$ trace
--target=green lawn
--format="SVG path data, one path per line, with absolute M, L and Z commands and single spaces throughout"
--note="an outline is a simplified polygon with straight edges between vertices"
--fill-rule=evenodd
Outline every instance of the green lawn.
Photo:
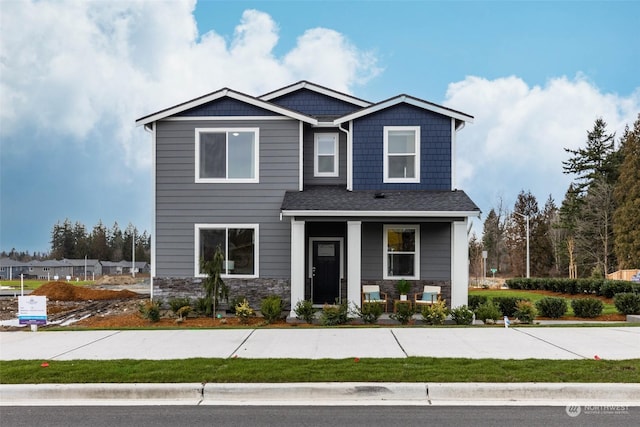
M 49 282 L 51 280 L 24 280 L 24 290 L 34 290 L 38 288 L 44 284 Z M 10 287 L 17 290 L 21 289 L 21 282 L 18 278 L 18 280 L 0 280 L 0 286 Z M 81 280 L 76 282 L 74 279 L 74 281 L 66 282 L 74 285 L 81 286 L 94 284 L 95 282 L 90 280 L 86 281 Z
M 573 316 L 574 314 L 571 305 L 571 296 L 566 294 L 548 295 L 544 295 L 539 293 L 522 290 L 498 289 L 469 289 L 469 295 L 484 295 L 490 298 L 497 297 L 510 297 L 527 298 L 535 304 L 535 302 L 547 296 L 561 297 L 567 299 L 568 310 L 565 316 Z M 614 305 L 603 301 L 604 305 L 602 315 L 612 314 L 618 314 L 618 312 Z
M 540 360 L 536 359 L 518 360 L 440 358 L 420 358 L 413 357 L 404 359 L 322 359 L 318 360 L 296 359 L 209 359 L 199 358 L 180 360 L 130 360 L 96 361 L 81 360 L 71 361 L 49 361 L 49 367 L 41 367 L 41 360 L 0 361 L 0 383 L 12 384 L 67 383 L 173 383 L 198 382 L 237 383 L 332 382 L 554 382 L 633 383 L 640 382 L 640 359 L 618 361 L 604 360 Z

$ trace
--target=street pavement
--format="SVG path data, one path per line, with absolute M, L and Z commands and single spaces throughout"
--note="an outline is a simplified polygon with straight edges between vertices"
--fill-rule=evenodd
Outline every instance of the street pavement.
M 200 358 L 291 358 L 310 359 L 438 357 L 516 359 L 640 359 L 640 327 L 554 327 L 436 328 L 368 327 L 340 328 L 293 328 L 170 330 L 0 332 L 0 360 L 21 360 L 54 361 L 88 359 L 95 360 L 138 359 L 154 360 Z M 572 407 L 576 405 L 640 406 L 640 384 L 499 383 L 298 383 L 294 384 L 28 384 L 22 385 L 0 384 L 0 406 L 19 405 L 258 405 L 546 405 Z

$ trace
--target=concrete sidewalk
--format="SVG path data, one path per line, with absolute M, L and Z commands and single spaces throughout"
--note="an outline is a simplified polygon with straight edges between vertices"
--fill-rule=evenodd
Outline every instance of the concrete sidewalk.
M 204 357 L 215 358 L 298 358 L 307 359 L 363 357 L 374 358 L 437 357 L 519 359 L 592 359 L 596 357 L 616 360 L 640 358 L 640 327 L 490 328 L 361 328 L 211 329 L 201 330 L 74 331 L 0 332 L 0 360 L 66 360 L 83 359 L 100 360 L 123 359 L 143 359 L 156 360 Z
M 39 360 L 46 361 L 84 359 L 99 360 L 128 359 L 183 359 L 200 357 L 219 358 L 296 358 L 309 359 L 332 358 L 404 358 L 413 356 L 515 359 L 591 359 L 597 356 L 602 359 L 640 359 L 640 327 L 491 328 L 309 328 L 188 330 L 0 332 L 0 360 Z M 0 406 L 35 405 L 480 405 L 609 406 L 625 407 L 640 406 L 640 384 L 490 383 L 298 383 L 294 384 L 28 384 L 20 385 L 0 384 Z

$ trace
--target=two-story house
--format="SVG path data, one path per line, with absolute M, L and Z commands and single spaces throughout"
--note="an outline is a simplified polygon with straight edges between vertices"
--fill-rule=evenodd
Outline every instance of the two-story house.
M 347 300 L 360 307 L 362 284 L 379 284 L 383 290 L 394 296 L 396 282 L 403 277 L 411 282 L 416 293 L 426 284 L 438 284 L 449 306 L 467 305 L 468 279 L 468 220 L 481 212 L 471 199 L 455 185 L 456 133 L 474 119 L 470 115 L 407 95 L 400 95 L 376 104 L 305 81 L 256 97 L 226 88 L 137 119 L 152 135 L 154 216 L 151 271 L 154 295 L 165 298 L 175 295 L 197 296 L 202 294 L 200 258 L 210 259 L 217 245 L 225 252 L 224 279 L 234 295 L 245 295 L 255 307 L 263 296 L 278 294 L 293 308 L 298 301 L 310 298 L 316 305 Z

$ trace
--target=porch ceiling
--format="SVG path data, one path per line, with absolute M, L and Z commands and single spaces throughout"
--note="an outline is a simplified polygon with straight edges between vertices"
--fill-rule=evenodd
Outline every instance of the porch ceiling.
M 310 186 L 301 191 L 286 191 L 281 208 L 284 216 L 312 215 L 317 216 L 397 216 L 434 217 L 438 216 L 457 217 L 474 217 L 480 215 L 480 210 L 464 191 L 386 191 L 372 190 L 350 191 L 340 186 Z

